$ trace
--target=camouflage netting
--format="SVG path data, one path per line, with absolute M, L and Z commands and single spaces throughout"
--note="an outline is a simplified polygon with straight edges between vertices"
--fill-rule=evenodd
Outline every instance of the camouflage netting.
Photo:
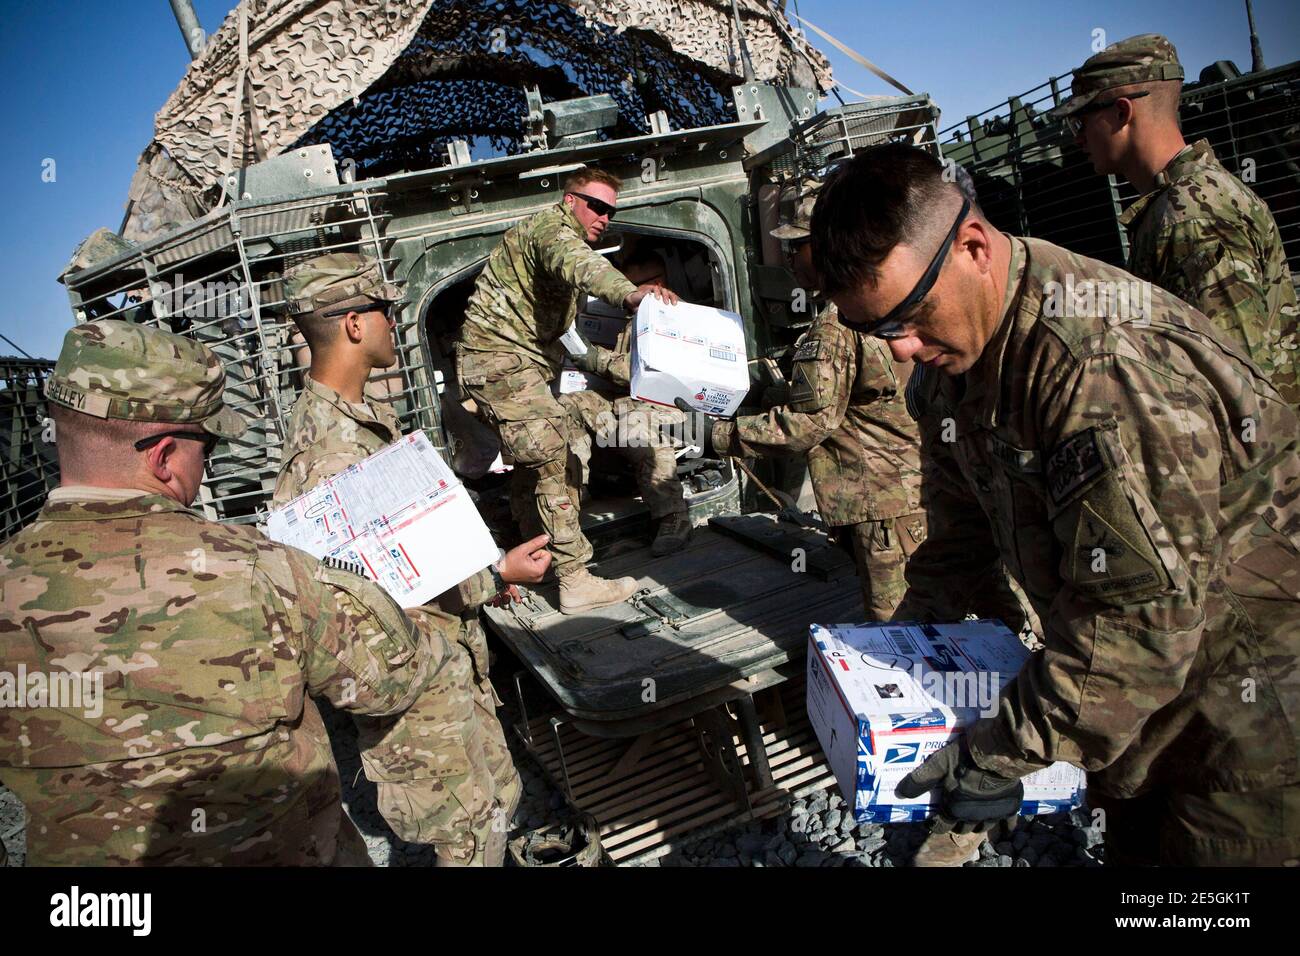
M 437 164 L 441 143 L 464 137 L 495 151 L 517 151 L 523 142 L 524 86 L 539 86 L 545 100 L 609 92 L 619 103 L 623 135 L 644 130 L 643 115 L 663 109 L 675 129 L 733 120 L 729 89 L 743 74 L 730 0 L 566 0 L 547 4 L 520 0 L 244 0 L 213 35 L 156 118 L 155 133 L 132 182 L 124 237 L 139 242 L 198 217 L 220 201 L 220 177 L 230 166 L 231 142 L 239 167 L 301 144 L 329 142 L 338 157 L 355 159 L 360 177 Z M 820 53 L 792 37 L 796 32 L 774 5 L 760 0 L 738 0 L 750 58 L 757 79 L 829 89 L 830 66 Z M 246 74 L 253 104 L 231 136 L 241 78 Z M 241 57 L 241 24 L 247 36 L 247 60 Z

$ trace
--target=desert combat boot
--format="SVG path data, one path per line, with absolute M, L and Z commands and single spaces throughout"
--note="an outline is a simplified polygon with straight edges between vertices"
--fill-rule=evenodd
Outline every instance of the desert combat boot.
M 614 579 L 605 579 L 594 576 L 584 566 L 571 573 L 559 578 L 560 610 L 562 614 L 575 614 L 623 602 L 638 589 L 637 580 L 631 576 Z
M 930 832 L 918 849 L 912 862 L 912 866 L 925 868 L 942 867 L 958 867 L 979 858 L 979 849 L 988 834 L 980 832 L 962 833 L 946 831 L 944 832 Z
M 663 556 L 677 552 L 685 548 L 691 534 L 691 525 L 687 512 L 675 512 L 664 516 L 659 521 L 655 537 L 651 549 L 654 556 Z

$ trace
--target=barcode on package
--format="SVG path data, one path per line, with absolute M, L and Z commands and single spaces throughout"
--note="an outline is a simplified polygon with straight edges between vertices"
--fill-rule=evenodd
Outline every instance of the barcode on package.
M 910 638 L 902 630 L 888 629 L 887 633 L 896 652 L 903 655 L 913 655 L 917 653 L 916 647 Z
M 737 361 L 735 353 L 724 350 L 710 347 L 709 350 L 710 357 L 733 362 Z

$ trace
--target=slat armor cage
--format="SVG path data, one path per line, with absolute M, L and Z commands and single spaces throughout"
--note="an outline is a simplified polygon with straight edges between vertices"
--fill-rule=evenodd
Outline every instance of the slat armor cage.
M 1085 255 L 1123 266 L 1129 254 L 1128 236 L 1118 217 L 1138 197 L 1132 186 L 1111 176 L 1098 176 L 1061 121 L 1051 119 L 1046 113 L 1068 97 L 1069 74 L 1064 74 L 940 132 L 944 156 L 972 173 L 984 212 L 993 224 L 1011 233 L 1043 238 Z M 1200 82 L 1184 87 L 1180 109 L 1182 131 L 1188 143 L 1207 138 L 1221 163 L 1265 200 L 1277 222 L 1294 279 L 1300 270 L 1300 61 L 1273 69 L 1240 75 L 1226 62 L 1204 69 Z
M 54 366 L 52 361 L 28 358 L 0 357 L 0 434 L 4 441 L 0 465 L 0 541 L 6 539 L 35 517 L 44 503 L 48 491 L 58 484 L 58 467 L 43 395 L 44 384 Z
M 249 524 L 264 517 L 283 454 L 288 418 L 311 358 L 284 306 L 282 274 L 298 262 L 328 252 L 357 252 L 379 260 L 386 279 L 394 282 L 391 243 L 384 238 L 386 181 L 374 180 L 320 189 L 290 199 L 237 200 L 107 266 L 77 272 L 67 280 L 77 321 L 111 318 L 147 324 L 204 342 L 220 357 L 226 373 L 226 402 L 246 419 L 250 428 L 240 440 L 222 441 L 210 458 L 197 505 L 210 519 Z M 424 428 L 436 447 L 442 442 L 436 385 L 422 360 L 419 318 L 405 303 L 395 313 L 398 362 L 391 370 L 376 370 L 366 388 L 370 397 L 392 403 L 406 430 Z

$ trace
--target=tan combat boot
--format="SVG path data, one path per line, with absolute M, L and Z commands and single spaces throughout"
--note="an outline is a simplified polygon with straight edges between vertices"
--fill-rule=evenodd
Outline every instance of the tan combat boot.
M 912 865 L 918 867 L 960 867 L 965 863 L 978 858 L 978 851 L 987 834 L 982 833 L 958 833 L 950 831 L 939 833 L 930 833 L 918 849 Z
M 665 516 L 659 520 L 657 532 L 651 548 L 653 556 L 664 556 L 682 550 L 688 542 L 691 531 L 691 525 L 688 516 L 685 512 L 676 512 Z
M 638 589 L 637 580 L 631 576 L 614 579 L 604 579 L 594 576 L 584 567 L 560 579 L 560 611 L 564 614 L 574 614 L 623 602 Z

